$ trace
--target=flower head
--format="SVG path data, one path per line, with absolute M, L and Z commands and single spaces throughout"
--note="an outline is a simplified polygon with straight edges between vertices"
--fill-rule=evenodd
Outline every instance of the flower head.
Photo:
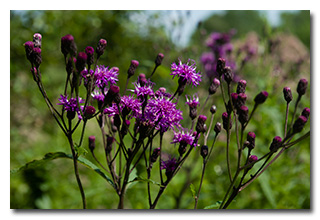
M 180 59 L 179 62 L 179 64 L 173 63 L 171 66 L 171 72 L 173 72 L 169 75 L 173 75 L 173 79 L 176 76 L 181 77 L 188 83 L 186 84 L 191 84 L 194 86 L 198 86 L 202 76 L 200 72 L 196 72 L 196 64 L 194 60 L 191 60 L 189 59 L 187 63 L 183 64 Z M 189 64 L 190 60 L 192 63 L 191 64 L 190 66 Z
M 135 88 L 136 89 L 132 90 L 138 97 L 143 98 L 146 96 L 154 97 L 154 93 L 153 89 L 154 83 L 149 80 L 148 80 L 143 84 L 145 85 L 140 84 L 139 82 L 135 82 L 135 84 L 134 82 Z
M 179 143 L 183 145 L 187 145 L 189 144 L 191 146 L 197 146 L 197 141 L 195 141 L 195 139 L 194 132 L 190 130 L 190 131 L 187 129 L 182 129 L 178 132 L 175 132 L 174 130 L 174 135 L 173 139 L 171 143 L 175 143 L 173 144 Z
M 95 83 L 99 88 L 103 88 L 107 86 L 108 86 L 109 82 L 112 86 L 114 83 L 115 85 L 118 80 L 118 69 L 116 68 L 109 68 L 102 65 L 99 66 L 98 65 L 94 74 Z
M 77 112 L 79 120 L 80 119 L 82 119 L 80 112 L 80 109 L 78 107 L 77 100 L 76 98 L 72 98 L 68 99 L 68 96 L 60 95 L 60 98 L 58 100 L 61 102 L 56 104 L 59 105 L 63 105 L 65 111 L 66 110 L 68 112 Z M 78 100 L 79 104 L 85 103 L 83 99 L 79 97 Z
M 169 172 L 173 172 L 175 169 L 177 165 L 177 163 L 176 158 L 173 157 L 165 161 L 161 161 L 161 169 L 165 169 L 167 174 L 168 171 Z

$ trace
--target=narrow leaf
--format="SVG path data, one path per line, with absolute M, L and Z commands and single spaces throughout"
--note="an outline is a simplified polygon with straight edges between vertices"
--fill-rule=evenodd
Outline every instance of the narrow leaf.
M 196 197 L 196 193 L 194 185 L 192 183 L 190 184 L 190 188 L 193 198 L 195 198 Z
M 217 201 L 217 202 L 211 205 L 204 207 L 204 209 L 211 209 L 219 207 L 221 205 L 222 201 Z

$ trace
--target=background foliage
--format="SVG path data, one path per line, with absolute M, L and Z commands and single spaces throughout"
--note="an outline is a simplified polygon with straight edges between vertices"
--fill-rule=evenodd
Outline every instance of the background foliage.
M 174 44 L 180 40 L 179 35 L 169 34 L 180 29 L 191 14 L 182 12 L 169 27 L 165 25 L 164 19 L 170 15 L 171 11 L 151 13 L 147 11 L 11 11 L 10 44 L 10 133 L 11 151 L 10 158 L 11 170 L 35 159 L 41 159 L 46 153 L 60 151 L 69 153 L 67 140 L 56 125 L 33 81 L 29 70 L 30 66 L 25 56 L 23 43 L 31 39 L 34 33 L 41 33 L 43 37 L 42 53 L 43 61 L 41 66 L 44 84 L 51 99 L 55 103 L 64 86 L 65 74 L 62 55 L 60 51 L 60 37 L 71 33 L 75 38 L 79 52 L 89 45 L 95 47 L 100 37 L 108 40 L 107 52 L 100 59 L 100 64 L 119 67 L 120 88 L 124 87 L 126 72 L 132 58 L 140 61 L 139 71 L 148 74 L 152 70 L 155 57 L 160 52 L 165 54 L 164 62 L 155 73 L 156 88 L 164 86 L 172 93 L 178 83 L 169 76 L 170 64 L 177 61 L 178 56 L 183 60 L 190 58 L 195 59 L 200 70 L 205 72 L 200 63 L 200 55 L 208 50 L 204 42 L 212 31 L 226 32 L 233 28 L 238 31 L 231 41 L 235 46 L 234 52 L 249 39 L 255 38 L 259 49 L 258 55 L 242 69 L 239 75 L 247 80 L 248 106 L 252 108 L 252 100 L 259 91 L 264 90 L 269 92 L 269 99 L 258 111 L 248 128 L 257 134 L 255 153 L 259 156 L 266 152 L 273 137 L 283 135 L 285 104 L 282 95 L 282 87 L 290 86 L 294 93 L 298 80 L 303 77 L 310 81 L 310 11 L 291 12 L 281 14 L 281 23 L 276 27 L 272 27 L 264 15 L 257 11 L 231 11 L 215 14 L 200 23 L 191 38 L 189 45 L 182 47 Z M 283 155 L 255 182 L 238 196 L 236 202 L 231 203 L 230 208 L 241 209 L 310 209 L 310 140 L 307 139 Z M 73 172 L 72 160 L 56 159 L 35 168 L 28 169 L 11 175 L 11 208 L 18 209 L 32 208 L 49 209 L 67 209 L 80 208 L 80 197 Z M 185 209 L 194 207 L 190 184 L 198 187 L 201 161 L 198 148 L 182 170 L 169 186 L 160 200 L 157 208 L 165 209 L 180 208 Z M 208 165 L 198 207 L 203 208 L 213 204 L 222 199 L 226 189 L 227 178 L 225 160 L 225 137 L 221 135 Z M 117 208 L 117 197 L 109 185 L 98 175 L 82 165 L 80 171 L 87 198 L 88 208 L 96 209 Z M 146 184 L 142 182 L 136 182 L 131 184 L 127 192 L 125 207 L 139 209 L 147 207 Z M 185 92 L 191 95 L 197 91 L 203 103 L 207 95 L 208 79 L 197 89 L 190 88 Z M 215 119 L 220 121 L 223 110 L 219 91 L 210 101 L 218 107 Z M 99 133 L 95 123 L 89 123 L 85 137 Z M 310 107 L 310 87 L 299 108 L 299 112 L 305 107 Z M 136 175 L 145 175 L 143 168 L 138 166 Z M 169 153 L 177 153 L 177 147 L 167 149 Z M 171 136 L 167 135 L 166 140 L 169 144 Z M 187 108 L 180 102 L 180 109 Z M 93 160 L 88 153 L 85 158 Z M 184 118 L 189 113 L 184 110 Z M 238 56 L 237 64 L 242 62 Z M 100 157 L 104 156 L 101 148 Z M 233 157 L 237 157 L 235 149 Z M 269 49 L 276 43 L 276 47 Z

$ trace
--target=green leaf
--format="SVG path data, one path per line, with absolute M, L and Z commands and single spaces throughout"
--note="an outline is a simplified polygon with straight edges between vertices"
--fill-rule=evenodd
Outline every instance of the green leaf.
M 157 185 L 161 187 L 162 185 L 159 183 L 150 179 L 139 177 L 141 176 L 138 176 L 136 177 L 132 180 L 127 183 L 129 183 L 138 182 L 136 181 L 141 182 L 148 182 L 152 184 Z
M 42 159 L 38 160 L 34 160 L 25 164 L 22 167 L 11 170 L 10 169 L 10 174 L 14 174 L 27 169 L 31 168 L 35 168 L 39 166 L 43 165 L 47 162 L 53 160 L 57 158 L 62 158 L 73 159 L 72 155 L 67 154 L 63 152 L 56 152 L 52 153 L 47 153 Z M 85 158 L 81 157 L 80 157 L 76 160 L 80 163 L 84 165 L 97 173 L 106 180 L 114 187 L 116 187 L 115 186 L 112 180 L 104 173 L 94 164 L 90 161 Z
M 196 197 L 196 193 L 194 185 L 192 183 L 190 184 L 190 188 L 193 198 L 195 198 Z
M 211 205 L 204 207 L 204 209 L 211 209 L 219 207 L 221 205 L 222 201 L 217 201 L 217 202 Z
M 80 146 L 80 148 L 76 143 L 75 145 L 75 150 L 77 154 L 77 155 L 82 156 L 82 155 L 85 156 L 88 152 L 86 149 Z

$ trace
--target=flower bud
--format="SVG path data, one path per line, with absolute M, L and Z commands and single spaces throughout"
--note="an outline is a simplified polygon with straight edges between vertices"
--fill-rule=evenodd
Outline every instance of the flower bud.
M 247 136 L 247 140 L 249 143 L 248 147 L 251 151 L 255 146 L 255 140 L 256 136 L 254 132 L 248 132 Z
M 87 60 L 87 56 L 85 52 L 79 52 L 77 56 L 76 63 L 76 68 L 79 73 L 83 70 L 85 69 L 86 64 Z
M 252 163 L 258 160 L 258 157 L 255 155 L 250 155 L 248 162 L 251 163 Z
M 25 50 L 27 59 L 32 63 L 33 61 L 32 55 L 33 53 L 34 43 L 32 41 L 28 41 L 24 43 Z
M 85 109 L 84 113 L 87 118 L 90 118 L 95 114 L 96 110 L 93 106 L 87 106 Z
M 128 78 L 129 78 L 134 75 L 135 72 L 139 64 L 140 63 L 136 60 L 132 60 L 129 68 L 127 74 L 128 72 Z
M 232 67 L 226 66 L 224 69 L 224 77 L 225 81 L 229 84 L 232 82 L 233 78 L 233 74 L 231 68 Z
M 247 99 L 247 95 L 244 93 L 238 93 L 237 104 L 238 108 L 237 108 L 238 110 L 241 106 L 245 105 Z
M 41 47 L 41 45 L 42 35 L 38 33 L 36 33 L 33 35 L 33 39 L 34 47 L 42 48 Z
M 187 143 L 180 142 L 180 144 L 178 150 L 180 156 L 182 157 L 183 155 L 186 151 L 187 147 Z
M 42 62 L 41 49 L 36 47 L 34 49 L 33 47 L 32 60 L 33 60 L 32 63 L 36 66 L 34 67 L 38 68 Z
M 240 80 L 238 83 L 237 88 L 237 92 L 238 94 L 243 93 L 245 93 L 246 87 L 247 82 L 244 80 Z
M 77 48 L 75 43 L 74 41 L 74 37 L 72 35 L 68 34 L 61 38 L 61 51 L 66 57 L 69 52 L 72 56 L 75 56 L 77 52 Z
M 271 152 L 272 151 L 277 151 L 277 149 L 281 146 L 282 140 L 282 138 L 278 136 L 274 137 L 272 142 L 269 148 Z
M 238 106 L 238 94 L 236 93 L 232 93 L 231 96 L 232 103 L 234 108 L 237 109 L 241 106 Z M 230 108 L 231 110 L 231 106 L 230 104 Z
M 90 46 L 88 46 L 85 48 L 85 52 L 87 56 L 87 62 L 88 66 L 91 66 L 93 64 L 94 60 L 94 48 Z
M 152 163 L 156 162 L 157 159 L 160 155 L 160 148 L 155 148 L 153 151 L 152 155 L 151 156 L 151 161 Z
M 226 130 L 231 129 L 232 127 L 232 123 L 230 119 L 229 118 L 229 114 L 226 112 L 225 111 L 222 115 L 223 124 L 223 128 Z M 229 122 L 229 127 L 228 124 L 228 120 Z
M 96 51 L 96 52 L 99 58 L 101 55 L 103 55 L 104 52 L 107 44 L 107 41 L 104 39 L 100 39 L 97 46 Z
M 243 105 L 243 106 L 240 107 L 238 111 L 239 117 L 240 118 L 238 118 L 241 124 L 243 125 L 247 122 L 249 117 L 248 112 L 248 107 Z
M 310 109 L 308 108 L 304 108 L 301 114 L 302 116 L 306 117 L 307 121 L 310 115 Z
M 216 112 L 216 106 L 214 105 L 212 105 L 210 109 L 210 112 L 213 114 L 217 113 Z
M 297 87 L 297 91 L 299 95 L 300 96 L 304 95 L 306 92 L 308 84 L 308 81 L 305 79 L 300 79 L 300 80 Z
M 115 114 L 113 117 L 113 124 L 117 129 L 119 132 L 121 124 L 121 120 L 119 114 Z
M 75 67 L 73 67 L 76 62 L 76 58 L 73 58 L 73 59 L 70 57 L 67 62 L 66 66 L 66 70 L 69 75 L 73 72 L 74 68 Z
M 164 56 L 162 53 L 161 53 L 159 53 L 156 58 L 155 63 L 155 64 L 158 68 L 159 64 L 160 66 L 163 60 Z
M 220 77 L 223 75 L 226 62 L 225 60 L 226 59 L 220 58 L 217 60 L 216 71 L 218 73 Z
M 199 133 L 204 132 L 206 131 L 205 122 L 207 119 L 208 118 L 204 115 L 199 115 L 198 120 L 196 126 L 196 131 Z
M 268 92 L 264 91 L 263 91 L 258 94 L 256 96 L 254 100 L 256 104 L 257 106 L 257 104 L 261 104 L 265 102 L 268 96 Z
M 116 103 L 120 103 L 121 99 L 120 93 L 118 92 L 120 92 L 120 88 L 118 86 L 112 85 L 111 85 L 108 91 L 108 92 L 105 97 L 104 101 L 105 105 L 111 105 L 113 101 Z
M 209 94 L 211 95 L 215 94 L 217 90 L 220 85 L 220 81 L 216 78 L 215 77 L 209 88 Z
M 216 133 L 216 135 L 221 132 L 221 123 L 219 122 L 218 121 L 215 125 L 214 130 Z
M 300 115 L 302 116 L 299 116 L 297 120 L 294 122 L 293 129 L 293 133 L 297 133 L 301 132 L 304 126 L 307 122 L 308 119 L 304 116 Z
M 93 151 L 95 148 L 95 136 L 89 136 L 88 140 L 89 138 L 89 148 L 93 153 Z
M 202 145 L 200 152 L 200 153 L 204 160 L 207 156 L 208 154 L 208 146 L 206 145 Z
M 291 99 L 293 99 L 291 89 L 288 87 L 284 87 L 283 90 L 284 98 L 288 104 L 289 103 L 293 100 Z

